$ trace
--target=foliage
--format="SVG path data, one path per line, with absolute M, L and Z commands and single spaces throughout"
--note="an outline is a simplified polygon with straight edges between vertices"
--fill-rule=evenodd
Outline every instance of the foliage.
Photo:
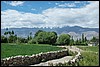
M 36 39 L 32 39 L 27 42 L 30 44 L 36 44 Z
M 38 32 L 38 33 L 35 37 L 36 41 L 40 44 L 54 44 L 56 41 L 57 37 L 57 33 L 55 32 L 51 32 L 42 31 Z
M 94 37 L 89 41 L 94 42 L 98 42 L 99 44 L 99 39 L 95 37 Z
M 70 43 L 70 35 L 68 34 L 61 34 L 58 38 L 58 43 L 62 45 L 66 45 L 64 44 L 69 45 Z
M 7 43 L 7 38 L 6 37 L 2 35 L 1 38 L 1 43 Z
M 37 37 L 40 32 L 43 32 L 43 30 L 39 30 L 35 33 L 34 37 Z
M 85 41 L 84 36 L 84 34 L 82 34 L 82 42 L 84 42 Z
M 74 44 L 74 40 L 72 35 L 72 39 L 70 39 L 70 45 L 72 46 Z

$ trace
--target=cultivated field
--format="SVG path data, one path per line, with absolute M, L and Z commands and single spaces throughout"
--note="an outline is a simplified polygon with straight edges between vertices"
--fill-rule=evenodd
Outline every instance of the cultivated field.
M 43 52 L 54 51 L 64 49 L 59 47 L 49 45 L 47 44 L 28 44 L 22 43 L 22 44 L 8 43 L 10 44 L 6 43 L 2 43 L 1 46 L 2 47 L 1 50 L 1 58 L 4 58 L 18 55 L 28 55 L 37 54 L 41 52 Z

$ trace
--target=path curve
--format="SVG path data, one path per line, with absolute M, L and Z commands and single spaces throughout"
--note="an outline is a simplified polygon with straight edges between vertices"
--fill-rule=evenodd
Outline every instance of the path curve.
M 31 66 L 51 66 L 49 64 L 53 63 L 51 64 L 55 65 L 59 63 L 66 63 L 64 62 L 68 63 L 73 57 L 74 56 L 66 56 L 58 59 L 51 60 L 44 62 L 42 62 L 38 64 L 30 65 Z M 78 52 L 81 53 L 79 52 L 84 51 L 80 49 L 75 46 L 56 46 L 59 47 L 63 47 L 67 48 L 72 51 L 74 52 Z

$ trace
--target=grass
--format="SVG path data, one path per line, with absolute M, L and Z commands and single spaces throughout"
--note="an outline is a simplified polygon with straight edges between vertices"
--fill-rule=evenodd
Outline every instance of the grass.
M 47 44 L 43 45 L 45 44 L 23 44 L 25 43 L 19 44 L 11 43 L 7 44 L 9 43 L 1 43 L 1 58 L 4 58 L 18 55 L 28 55 L 37 54 L 41 52 L 43 52 L 54 51 L 64 49 L 59 47 L 49 45 Z
M 55 66 L 99 66 L 99 47 L 97 46 L 91 46 L 93 47 L 87 46 L 76 46 L 86 51 L 82 52 L 81 51 L 82 57 L 83 58 L 79 60 L 81 61 L 71 64 L 65 63 L 63 64 L 59 64 Z M 51 66 L 52 66 L 52 65 L 51 64 Z
M 79 48 L 85 51 L 89 51 L 98 52 L 99 50 L 99 46 L 80 46 L 77 48 Z
M 78 66 L 99 66 L 99 53 L 89 52 L 82 52 L 83 59 L 79 61 L 81 62 L 77 63 L 80 65 Z
M 93 47 L 87 46 L 89 47 L 78 47 L 80 48 L 84 50 L 85 50 L 85 52 L 81 52 L 83 59 L 79 61 L 81 62 L 77 63 L 80 65 L 78 66 L 99 66 L 99 47 L 97 46 L 91 46 Z M 97 53 L 96 54 L 96 52 L 97 52 Z

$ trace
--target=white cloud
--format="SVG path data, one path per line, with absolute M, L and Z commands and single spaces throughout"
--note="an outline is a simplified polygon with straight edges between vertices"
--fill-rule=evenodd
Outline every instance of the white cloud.
M 73 3 L 81 3 L 81 1 L 76 1 Z
M 76 6 L 75 3 L 63 3 L 65 4 L 60 4 L 57 6 L 62 7 L 75 7 Z
M 16 28 L 27 27 L 35 27 L 40 26 L 45 23 L 43 21 L 44 16 L 40 14 L 38 14 L 26 13 L 15 11 L 17 10 L 7 10 L 5 11 L 1 11 L 1 15 L 2 13 L 1 18 L 1 23 L 2 21 L 1 26 L 3 28 L 7 28 L 5 27 L 10 28 L 14 28 L 12 27 Z
M 24 1 L 14 1 L 8 2 L 10 1 L 4 1 L 4 3 L 6 3 L 12 6 L 16 6 L 21 5 L 19 6 L 23 5 Z
M 6 28 L 6 27 L 10 28 L 14 27 L 14 28 L 18 27 L 16 28 L 27 27 L 60 27 L 68 25 L 69 26 L 75 26 L 75 25 L 83 27 L 89 27 L 93 28 L 91 27 L 99 28 L 99 1 L 95 1 L 93 2 L 89 2 L 91 3 L 82 8 L 51 8 L 44 10 L 42 10 L 44 11 L 40 14 L 27 13 L 16 11 L 17 10 L 12 10 L 8 9 L 10 10 L 1 11 L 1 28 Z
M 55 5 L 59 5 L 59 3 L 55 3 Z
M 85 7 L 81 8 L 70 8 L 72 9 L 68 8 L 51 8 L 44 11 L 43 12 L 44 15 L 48 17 L 48 18 L 45 19 L 49 26 L 49 22 L 51 24 L 52 21 L 52 26 L 56 24 L 57 26 L 61 26 L 65 25 L 74 26 L 75 25 L 85 27 L 97 27 L 98 29 L 99 25 L 99 3 L 100 2 L 96 1 L 94 2 L 93 2 L 89 4 Z
M 33 8 L 31 10 L 35 11 L 37 9 Z

